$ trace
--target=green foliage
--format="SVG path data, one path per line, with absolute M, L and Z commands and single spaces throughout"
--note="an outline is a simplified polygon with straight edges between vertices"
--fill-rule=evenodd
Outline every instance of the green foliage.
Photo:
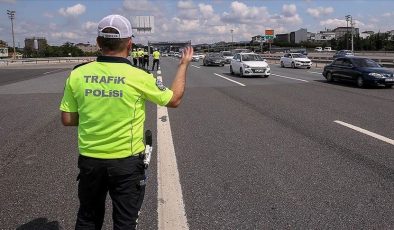
M 75 57 L 86 56 L 84 52 L 73 44 L 74 43 L 67 42 L 61 46 L 46 46 L 44 50 L 36 51 L 37 50 L 25 49 L 24 52 L 24 56 L 27 57 L 33 57 L 31 58 L 40 57 Z

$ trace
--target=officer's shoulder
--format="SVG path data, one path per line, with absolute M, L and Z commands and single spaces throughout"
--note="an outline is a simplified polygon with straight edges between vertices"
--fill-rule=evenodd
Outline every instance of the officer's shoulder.
M 85 65 L 94 62 L 92 61 L 87 61 L 89 62 L 85 62 L 77 65 L 73 67 L 73 70 L 77 70 L 76 69 Z

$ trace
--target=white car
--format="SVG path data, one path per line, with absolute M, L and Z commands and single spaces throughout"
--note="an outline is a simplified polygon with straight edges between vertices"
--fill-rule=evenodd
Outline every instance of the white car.
M 234 55 L 229 51 L 221 51 L 220 54 L 225 58 L 225 62 L 226 64 L 230 64 L 232 59 L 233 59 Z
M 230 66 L 230 73 L 233 74 L 239 74 L 241 77 L 246 76 L 260 76 L 269 77 L 270 73 L 270 68 L 268 64 L 265 59 L 263 59 L 260 55 L 253 53 L 237 53 L 231 61 Z
M 205 54 L 201 53 L 197 53 L 197 55 L 198 55 L 200 59 L 204 59 L 205 58 Z
M 168 53 L 162 53 L 162 55 L 160 56 L 164 57 L 168 57 Z
M 200 58 L 198 54 L 197 56 L 196 54 L 192 56 L 192 61 L 195 62 L 199 62 Z
M 324 51 L 323 50 L 323 48 L 321 47 L 317 47 L 316 46 L 315 51 L 320 52 Z
M 299 53 L 286 53 L 280 60 L 280 65 L 283 69 L 285 67 L 300 68 L 307 67 L 305 68 L 310 69 L 312 65 L 312 61 L 304 55 Z

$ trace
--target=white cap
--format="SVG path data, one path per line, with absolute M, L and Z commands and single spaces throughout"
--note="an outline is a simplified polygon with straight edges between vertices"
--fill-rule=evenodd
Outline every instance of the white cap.
M 120 15 L 110 15 L 105 17 L 99 22 L 98 27 L 98 35 L 99 37 L 110 38 L 128 38 L 133 37 L 131 24 L 128 19 Z M 107 28 L 112 28 L 118 31 L 119 33 L 120 34 L 102 32 L 102 30 L 106 29 Z

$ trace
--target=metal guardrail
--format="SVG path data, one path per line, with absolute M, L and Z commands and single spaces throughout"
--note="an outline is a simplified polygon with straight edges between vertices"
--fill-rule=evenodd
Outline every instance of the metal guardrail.
M 0 67 L 2 63 L 3 64 L 7 66 L 15 64 L 33 64 L 52 63 L 57 63 L 80 62 L 85 62 L 92 61 L 96 59 L 96 57 L 74 57 L 76 58 L 70 57 L 58 57 L 56 58 L 35 58 L 15 59 L 0 59 Z

